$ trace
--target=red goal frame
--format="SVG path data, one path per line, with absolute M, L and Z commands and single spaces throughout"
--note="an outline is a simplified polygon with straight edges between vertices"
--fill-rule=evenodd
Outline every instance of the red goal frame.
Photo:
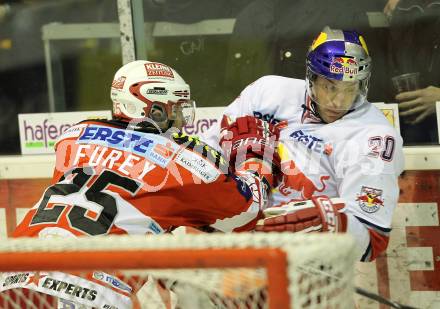
M 269 309 L 290 308 L 290 297 L 288 292 L 289 282 L 287 274 L 287 255 L 283 250 L 275 248 L 245 249 L 234 249 L 203 249 L 137 250 L 99 251 L 83 250 L 59 252 L 38 251 L 28 252 L 0 253 L 0 271 L 4 272 L 13 271 L 83 271 L 101 269 L 152 269 L 219 268 L 236 268 L 240 267 L 259 268 L 265 268 L 267 275 L 267 288 Z

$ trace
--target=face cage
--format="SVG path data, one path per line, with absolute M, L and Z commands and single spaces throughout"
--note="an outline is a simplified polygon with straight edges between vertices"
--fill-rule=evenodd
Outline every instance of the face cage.
M 348 109 L 335 109 L 335 111 L 347 111 L 355 109 L 361 106 L 366 100 L 369 84 L 370 74 L 364 79 L 359 81 L 359 92 L 355 98 L 350 108 Z M 330 79 L 324 76 L 313 72 L 311 69 L 307 68 L 306 73 L 306 89 L 307 93 L 315 104 L 319 105 L 318 101 L 312 90 L 314 83 L 318 76 L 323 77 L 321 78 Z
M 182 115 L 183 125 L 189 125 L 193 123 L 195 116 L 195 110 L 196 106 L 194 100 L 180 100 L 176 102 L 168 101 L 168 103 L 154 102 L 150 105 L 144 108 L 145 114 L 154 121 L 160 124 L 163 124 L 169 121 L 175 121 L 178 117 L 181 112 Z

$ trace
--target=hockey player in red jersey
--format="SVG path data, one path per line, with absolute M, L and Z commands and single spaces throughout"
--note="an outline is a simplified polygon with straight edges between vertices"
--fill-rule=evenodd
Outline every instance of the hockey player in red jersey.
M 198 139 L 180 133 L 180 129 L 194 117 L 194 103 L 190 98 L 190 88 L 175 70 L 163 64 L 143 61 L 136 61 L 122 67 L 116 74 L 111 89 L 114 119 L 110 121 L 87 120 L 73 126 L 62 135 L 55 146 L 57 157 L 52 186 L 46 190 L 41 200 L 32 208 L 15 232 L 16 236 L 34 236 L 55 233 L 61 229 L 74 235 L 133 234 L 158 234 L 169 231 L 178 226 L 191 226 L 195 227 L 210 226 L 221 231 L 233 231 L 256 219 L 258 212 L 264 205 L 266 187 L 270 180 L 251 173 L 228 175 L 228 162 L 216 151 Z M 232 223 L 226 219 L 241 214 L 243 218 Z
M 227 160 L 218 152 L 198 139 L 181 133 L 182 126 L 191 122 L 194 116 L 195 104 L 190 97 L 190 88 L 175 70 L 164 64 L 146 61 L 135 61 L 120 68 L 116 73 L 111 88 L 111 98 L 113 102 L 113 119 L 109 121 L 95 120 L 84 121 L 68 129 L 56 143 L 56 163 L 51 186 L 47 188 L 39 201 L 26 215 L 15 231 L 14 236 L 51 237 L 93 236 L 111 234 L 159 234 L 170 231 L 179 226 L 184 226 L 228 232 L 253 229 L 266 204 L 268 191 L 272 183 L 271 163 L 263 163 L 262 153 L 275 145 L 277 128 L 253 117 L 243 117 L 239 119 L 240 131 L 232 141 L 238 145 L 243 136 L 258 141 L 265 146 L 253 152 L 245 147 L 246 154 L 241 162 L 236 163 L 237 146 L 229 159 L 239 168 L 231 170 Z M 91 306 L 101 307 L 108 302 L 98 297 L 85 299 L 63 296 L 69 300 Z M 122 294 L 111 301 L 123 307 L 129 299 Z M 81 279 L 68 274 L 57 274 L 65 277 L 55 279 L 67 282 Z M 41 292 L 54 292 L 45 290 L 44 284 L 40 282 L 36 288 Z M 98 285 L 96 295 L 104 295 L 100 292 Z

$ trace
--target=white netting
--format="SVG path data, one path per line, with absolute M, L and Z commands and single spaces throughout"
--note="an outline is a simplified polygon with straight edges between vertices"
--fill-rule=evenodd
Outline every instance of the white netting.
M 200 259 L 197 249 L 244 248 L 280 248 L 286 253 L 288 286 L 277 286 L 276 289 L 287 289 L 290 299 L 290 308 L 353 308 L 353 284 L 355 253 L 354 241 L 348 235 L 269 233 L 241 233 L 236 234 L 166 235 L 150 237 L 140 236 L 125 236 L 95 237 L 76 239 L 22 239 L 2 241 L 0 245 L 0 267 L 5 272 L 1 274 L 0 291 L 9 289 L 0 293 L 0 308 L 56 308 L 56 300 L 47 295 L 26 289 L 31 287 L 52 289 L 56 296 L 62 294 L 67 301 L 80 300 L 85 304 L 94 297 L 92 292 L 94 288 L 84 283 L 84 277 L 110 292 L 123 293 L 124 282 L 131 287 L 130 292 L 137 293 L 137 300 L 133 300 L 133 308 L 267 308 L 273 300 L 268 292 L 268 274 L 264 268 L 224 267 L 219 268 L 177 269 L 166 269 L 167 263 L 166 258 L 161 261 L 161 269 L 91 269 L 86 260 L 77 260 L 83 270 L 81 274 L 72 272 L 64 279 L 66 269 L 61 267 L 63 260 L 50 266 L 41 267 L 40 259 L 32 262 L 38 272 L 22 272 L 6 273 L 5 256 L 12 258 L 21 252 L 60 252 L 65 254 L 69 252 L 106 251 L 116 252 L 151 250 L 170 250 L 169 255 L 175 255 L 179 250 L 192 249 L 191 258 Z M 100 308 L 131 308 L 131 304 L 112 307 L 110 296 Z M 46 272 L 42 270 L 59 270 L 64 272 Z M 97 289 L 98 296 L 107 292 Z M 74 283 L 69 283 L 77 277 L 83 277 Z M 130 252 L 124 257 L 130 259 Z M 109 277 L 116 281 L 110 282 Z M 215 252 L 211 258 L 216 258 Z M 239 254 L 236 259 L 241 260 Z

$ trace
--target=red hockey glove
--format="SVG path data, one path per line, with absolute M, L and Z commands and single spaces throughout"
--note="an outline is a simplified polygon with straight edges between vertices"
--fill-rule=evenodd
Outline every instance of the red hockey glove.
M 282 232 L 286 231 L 293 232 L 297 232 L 301 231 L 306 232 L 345 232 L 347 225 L 347 219 L 345 214 L 339 211 L 346 206 L 341 199 L 330 199 L 326 196 L 317 196 L 308 201 L 296 202 L 288 202 L 276 207 L 272 207 L 263 211 L 266 218 L 258 222 L 255 230 L 265 232 Z
M 281 128 L 285 127 L 285 122 L 274 125 L 252 116 L 248 116 L 240 117 L 233 121 L 227 116 L 223 116 L 221 123 L 221 133 L 220 144 L 226 157 L 229 158 L 229 164 L 233 172 L 241 167 L 243 163 L 250 159 L 256 158 L 270 163 L 279 169 L 281 160 L 276 150 Z

